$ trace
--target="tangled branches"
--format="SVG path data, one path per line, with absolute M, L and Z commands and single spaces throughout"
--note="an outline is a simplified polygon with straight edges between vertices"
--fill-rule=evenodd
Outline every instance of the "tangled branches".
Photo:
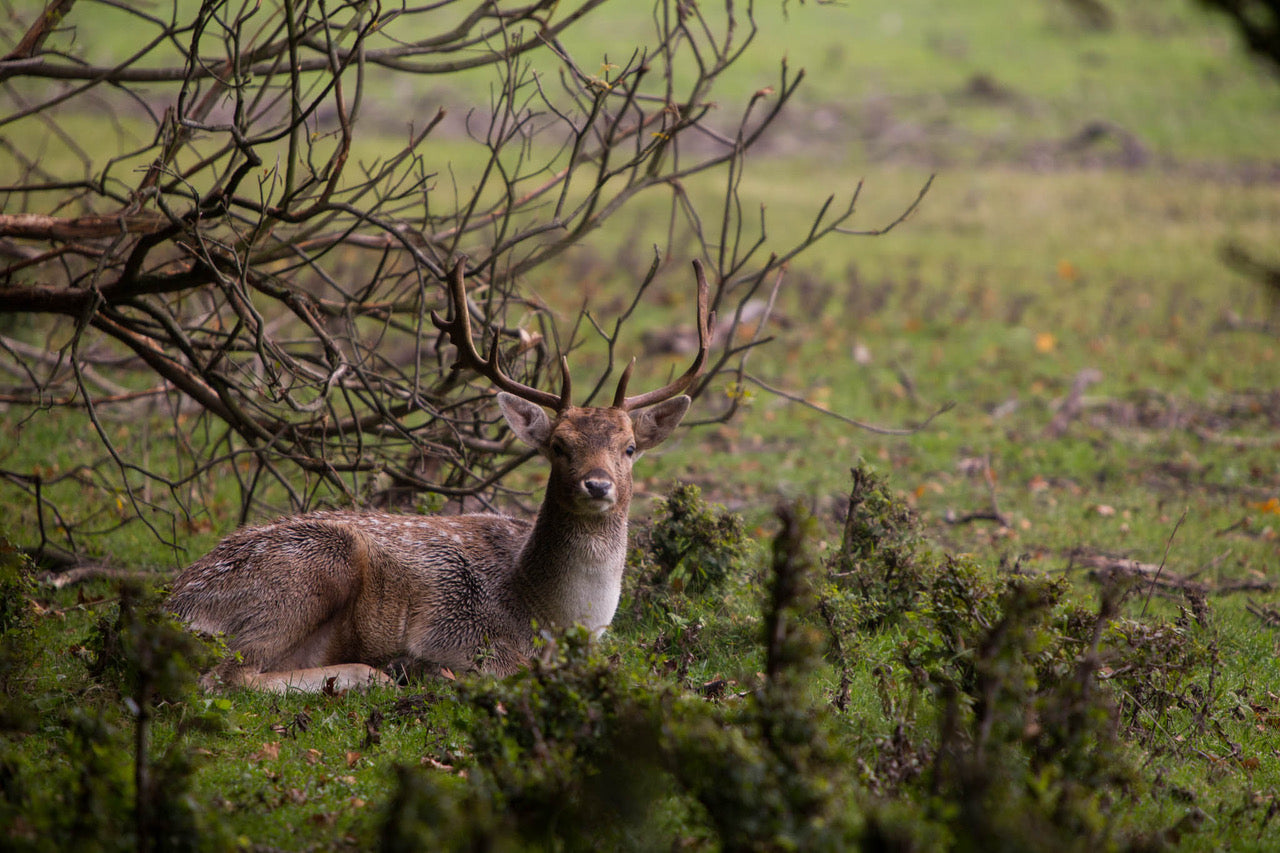
M 321 499 L 368 501 L 392 485 L 454 498 L 485 498 L 522 461 L 488 410 L 488 390 L 458 370 L 428 316 L 444 304 L 444 271 L 465 255 L 473 318 L 521 381 L 531 385 L 591 335 L 607 350 L 606 379 L 622 319 L 610 332 L 583 311 L 568 325 L 525 291 L 525 282 L 644 193 L 667 198 L 667 255 L 677 237 L 713 271 L 713 307 L 729 318 L 794 256 L 844 226 L 854 210 L 826 200 L 804 237 L 770 254 L 763 223 L 748 225 L 737 193 L 746 154 L 776 120 L 804 76 L 782 66 L 777 86 L 756 91 L 727 128 L 711 100 L 712 89 L 753 40 L 752 11 L 658 2 L 648 43 L 619 66 L 575 57 L 563 35 L 605 1 L 504 3 L 458 0 L 414 8 L 332 0 L 173 0 L 169 7 L 55 0 L 0 47 L 0 144 L 11 164 L 0 169 L 0 405 L 24 417 L 45 408 L 83 413 L 105 452 L 97 462 L 67 470 L 0 470 L 31 502 L 45 547 L 54 528 L 73 551 L 83 522 L 67 516 L 53 496 L 59 483 L 113 495 L 122 521 L 161 516 L 172 526 L 198 515 L 213 490 L 233 482 L 241 518 L 269 494 L 297 509 Z M 724 182 L 721 211 L 704 218 L 685 188 L 687 179 L 705 172 Z M 729 329 L 719 338 L 704 385 L 753 345 Z M 661 267 L 659 253 L 630 299 L 632 310 Z

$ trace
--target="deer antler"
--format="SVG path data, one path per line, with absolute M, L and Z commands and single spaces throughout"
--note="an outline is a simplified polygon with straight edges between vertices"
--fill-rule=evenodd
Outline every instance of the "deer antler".
M 698 351 L 692 363 L 685 373 L 662 388 L 631 397 L 626 397 L 626 390 L 635 362 L 634 357 L 620 376 L 612 407 L 628 411 L 649 406 L 681 394 L 691 386 L 700 374 L 707 359 L 712 331 L 715 324 L 715 314 L 708 314 L 709 288 L 701 262 L 695 258 L 693 265 L 697 282 L 697 320 L 699 344 Z
M 475 370 L 499 388 L 533 403 L 562 412 L 570 408 L 571 382 L 567 358 L 561 356 L 562 383 L 560 396 L 514 381 L 502 371 L 498 353 L 499 340 L 496 335 L 490 347 L 488 358 L 482 358 L 476 348 L 473 340 L 463 274 L 466 258 L 460 258 L 448 274 L 448 281 L 452 318 L 446 322 L 435 310 L 431 310 L 431 318 L 436 327 L 447 334 L 457 349 L 458 356 L 453 368 L 467 367 Z

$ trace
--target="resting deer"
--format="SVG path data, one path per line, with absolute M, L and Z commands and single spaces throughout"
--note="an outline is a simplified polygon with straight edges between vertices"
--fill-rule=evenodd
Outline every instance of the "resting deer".
M 708 285 L 696 260 L 699 350 L 686 372 L 662 388 L 635 396 L 626 393 L 634 359 L 623 373 L 610 407 L 573 407 L 567 360 L 561 358 L 562 390 L 558 396 L 517 382 L 502 372 L 495 344 L 484 359 L 472 340 L 461 262 L 449 273 L 450 321 L 432 311 L 432 321 L 457 347 L 457 367 L 473 368 L 499 389 L 496 402 L 514 434 L 548 458 L 551 470 L 543 502 L 534 522 L 492 514 L 420 516 L 352 511 L 317 512 L 236 531 L 178 576 L 167 605 L 196 632 L 223 634 L 237 659 L 228 659 L 207 676 L 206 684 L 241 685 L 276 691 L 342 689 L 392 680 L 382 669 L 402 661 L 505 675 L 517 670 L 534 652 L 535 626 L 565 628 L 580 624 L 598 634 L 610 624 L 618 603 L 625 560 L 633 462 L 641 453 L 666 439 L 689 408 L 688 391 L 705 364 L 714 316 L 708 316 Z

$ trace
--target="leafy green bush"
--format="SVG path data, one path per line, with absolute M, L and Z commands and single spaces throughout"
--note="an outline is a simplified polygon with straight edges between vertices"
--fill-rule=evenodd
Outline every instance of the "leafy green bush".
M 1202 601 L 1190 610 L 1184 608 L 1176 619 L 1117 619 L 1107 627 L 1106 643 L 1115 653 L 1108 672 L 1110 684 L 1117 691 L 1124 724 L 1148 746 L 1162 739 L 1185 743 L 1203 733 L 1219 719 L 1216 709 L 1220 701 L 1214 682 L 1221 665 L 1217 636 Z M 1176 712 L 1184 712 L 1181 722 L 1170 719 Z
M 143 705 L 160 701 L 176 701 L 187 697 L 196 688 L 200 673 L 218 660 L 218 649 L 190 631 L 165 610 L 160 594 L 131 583 L 121 584 L 117 605 L 99 618 L 86 643 L 90 675 L 115 689 L 141 713 Z
M 31 671 L 37 656 L 32 598 L 34 589 L 31 562 L 5 538 L 0 535 L 0 731 L 27 730 L 34 724 L 34 710 L 30 701 Z
M 227 837 L 192 794 L 192 753 L 184 734 L 209 722 L 204 714 L 189 712 L 199 670 L 216 656 L 203 643 L 172 620 L 157 595 L 127 584 L 90 632 L 84 644 L 91 681 L 72 696 L 41 692 L 55 689 L 47 684 L 29 700 L 47 710 L 41 731 L 49 736 L 43 755 L 22 750 L 20 742 L 6 740 L 0 758 L 0 824 L 12 827 L 7 840 L 15 849 L 176 850 L 224 847 Z M 30 585 L 13 585 L 8 576 L 2 582 L 5 612 L 30 612 L 35 591 Z M 154 748 L 151 735 L 159 720 L 172 735 L 163 749 Z M 6 618 L 5 643 L 24 621 Z
M 663 584 L 695 595 L 717 590 L 731 571 L 739 564 L 749 548 L 742 516 L 705 502 L 698 485 L 681 484 L 674 487 L 658 507 L 656 520 L 646 534 L 640 553 L 642 560 L 649 563 L 651 582 Z
M 1108 596 L 1092 616 L 1067 600 L 1070 587 L 1066 580 L 1016 574 L 991 578 L 970 562 L 949 559 L 922 596 L 919 608 L 904 615 L 903 638 L 897 648 L 899 679 L 881 675 L 884 712 L 892 716 L 897 739 L 885 741 L 880 764 L 871 769 L 873 787 L 888 791 L 915 791 L 919 809 L 907 822 L 927 821 L 944 830 L 955 848 L 975 850 L 1081 849 L 1138 843 L 1119 823 L 1116 807 L 1142 790 L 1136 760 L 1118 735 L 1118 706 L 1099 678 L 1106 649 L 1101 645 L 1118 603 Z M 894 837 L 912 836 L 890 811 L 873 810 L 872 831 Z M 929 740 L 914 710 L 932 705 L 937 733 Z M 889 687 L 909 700 L 889 701 Z M 893 664 L 884 664 L 880 673 L 894 672 Z
M 855 467 L 841 546 L 828 563 L 815 606 L 828 632 L 828 655 L 841 677 L 833 705 L 843 712 L 860 669 L 870 671 L 888 733 L 872 738 L 872 760 L 861 759 L 861 780 L 869 790 L 864 845 L 906 849 L 939 845 L 968 850 L 1075 849 L 1140 842 L 1121 827 L 1115 808 L 1141 789 L 1137 767 L 1119 732 L 1120 716 L 1114 690 L 1101 676 L 1115 669 L 1141 675 L 1163 669 L 1134 658 L 1134 649 L 1155 650 L 1129 629 L 1130 649 L 1115 643 L 1121 590 L 1107 590 L 1096 613 L 1072 602 L 1069 582 L 1016 572 L 996 575 L 969 560 L 947 557 L 939 560 L 923 549 L 913 514 L 874 472 Z M 1168 651 L 1191 672 L 1206 661 L 1185 649 Z M 867 666 L 855 651 L 884 648 Z M 867 643 L 877 634 L 896 638 L 891 645 Z M 1136 686 L 1125 686 L 1126 694 L 1149 695 Z
M 851 469 L 852 479 L 840 548 L 829 562 L 828 572 L 837 587 L 852 591 L 851 603 L 856 605 L 856 629 L 874 629 L 895 623 L 901 615 L 914 609 L 919 595 L 930 585 L 936 573 L 936 564 L 918 554 L 922 539 L 914 512 L 902 501 L 894 496 L 886 481 L 864 463 Z

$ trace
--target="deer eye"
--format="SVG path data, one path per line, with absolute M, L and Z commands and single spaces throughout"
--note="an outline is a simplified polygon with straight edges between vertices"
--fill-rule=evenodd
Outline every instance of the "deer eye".
M 553 455 L 559 458 L 566 458 L 570 455 L 566 444 L 561 439 L 554 439 L 551 443 L 551 451 Z
M 629 457 L 633 457 L 636 451 L 635 445 L 628 445 L 625 450 L 625 454 Z

